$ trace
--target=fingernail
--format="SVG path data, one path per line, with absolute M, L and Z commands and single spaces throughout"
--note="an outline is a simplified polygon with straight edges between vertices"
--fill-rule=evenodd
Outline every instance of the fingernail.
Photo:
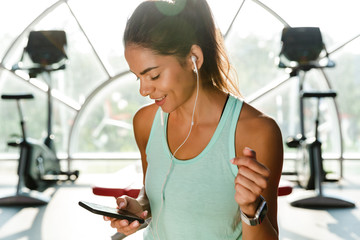
M 120 223 L 121 226 L 127 226 L 129 224 L 127 220 L 121 220 Z
M 143 214 L 145 217 L 148 215 L 148 211 L 146 209 Z
M 245 149 L 246 149 L 252 153 L 253 154 L 255 154 L 255 151 L 252 149 L 248 147 L 245 147 Z
M 235 161 L 236 160 L 232 159 L 230 161 L 233 165 Z
M 122 209 L 124 207 L 125 203 L 123 202 L 122 201 L 119 205 L 119 208 Z
M 134 221 L 136 222 L 132 225 L 135 227 L 138 227 L 139 226 L 139 222 L 138 221 Z

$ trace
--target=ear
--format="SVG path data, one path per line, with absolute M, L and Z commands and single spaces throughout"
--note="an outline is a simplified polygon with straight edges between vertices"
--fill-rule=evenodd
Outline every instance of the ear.
M 196 66 L 199 71 L 203 63 L 203 53 L 201 47 L 197 45 L 192 45 L 192 46 L 189 53 L 188 57 L 189 67 L 190 65 L 192 70 L 194 69 L 193 62 L 191 58 L 193 56 L 197 57 L 196 58 Z

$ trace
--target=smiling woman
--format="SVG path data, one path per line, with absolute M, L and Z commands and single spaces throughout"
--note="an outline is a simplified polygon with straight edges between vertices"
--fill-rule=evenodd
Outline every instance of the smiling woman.
M 174 2 L 160 1 L 145 1 L 138 6 L 127 22 L 124 35 L 125 57 L 130 69 L 140 79 L 140 92 L 142 96 L 149 96 L 155 102 L 138 110 L 133 121 L 135 138 L 140 152 L 144 177 L 144 187 L 137 199 L 125 196 L 117 199 L 119 208 L 128 210 L 142 218 L 148 218 L 151 212 L 151 221 L 144 233 L 144 239 L 278 239 L 277 212 L 277 189 L 282 168 L 283 154 L 281 134 L 276 122 L 242 100 L 233 76 L 229 74 L 231 69 L 223 44 L 222 38 L 215 26 L 210 8 L 205 0 L 179 0 Z M 137 231 L 140 226 L 138 221 L 130 223 L 126 220 L 105 217 L 117 231 L 128 235 Z
M 17 63 L 30 64 L 28 56 L 22 56 L 30 30 L 65 30 L 68 40 L 68 61 L 65 69 L 53 76 L 54 119 L 53 126 L 58 157 L 67 160 L 83 172 L 114 172 L 130 161 L 104 161 L 104 159 L 138 160 L 140 156 L 133 132 L 134 114 L 143 106 L 151 103 L 157 109 L 161 105 L 166 112 L 160 111 L 156 118 L 144 115 L 145 124 L 157 123 L 160 131 L 151 138 L 162 137 L 163 141 L 153 141 L 152 145 L 163 146 L 174 155 L 173 165 L 149 164 L 149 170 L 154 171 L 157 165 L 166 169 L 159 176 L 158 182 L 163 183 L 167 173 L 170 168 L 169 181 L 164 188 L 176 185 L 197 186 L 195 180 L 205 186 L 209 185 L 196 177 L 183 179 L 179 182 L 171 182 L 174 173 L 179 175 L 189 173 L 186 166 L 200 164 L 199 157 L 206 155 L 218 156 L 222 151 L 208 151 L 207 146 L 214 144 L 213 136 L 230 121 L 220 124 L 221 118 L 232 113 L 231 103 L 235 100 L 221 95 L 211 98 L 215 103 L 211 104 L 199 94 L 198 104 L 194 104 L 197 87 L 193 64 L 188 54 L 193 43 L 176 63 L 173 57 L 150 52 L 145 61 L 161 56 L 163 62 L 147 65 L 137 66 L 144 61 L 128 64 L 124 56 L 123 35 L 128 17 L 142 0 L 119 1 L 115 0 L 100 1 L 64 0 L 6 0 L 1 2 L 0 67 L 0 93 L 33 93 L 36 99 L 24 105 L 30 138 L 40 139 L 44 136 L 46 123 L 45 107 L 48 84 L 43 77 L 29 78 L 28 72 L 12 69 Z M 281 32 L 284 26 L 316 26 L 321 28 L 324 42 L 332 60 L 337 64 L 334 69 L 311 70 L 306 76 L 306 90 L 327 90 L 331 87 L 338 92 L 337 102 L 325 102 L 321 107 L 322 122 L 320 136 L 323 142 L 325 170 L 342 176 L 342 169 L 337 162 L 326 159 L 359 159 L 360 119 L 360 106 L 354 103 L 355 96 L 360 96 L 359 80 L 360 38 L 358 24 L 360 20 L 358 0 L 313 1 L 261 0 L 208 0 L 215 22 L 223 34 L 227 33 L 224 44 L 230 61 L 238 75 L 238 85 L 244 98 L 254 106 L 273 118 L 280 127 L 284 139 L 298 133 L 298 79 L 289 80 L 288 74 L 273 63 L 281 48 Z M 2 171 L 10 172 L 3 165 L 4 159 L 18 160 L 18 149 L 9 147 L 7 143 L 21 133 L 13 110 L 15 106 L 0 100 L 0 158 Z M 283 208 L 283 238 L 304 239 L 314 237 L 309 233 L 305 233 L 300 229 L 316 226 L 316 222 L 308 221 L 300 228 L 296 225 L 289 229 L 287 225 L 293 215 L 286 212 L 289 208 Z M 170 195 L 165 195 L 165 207 L 160 211 L 158 225 L 170 214 L 166 209 L 169 198 L 199 196 L 201 192 L 180 188 L 179 192 L 170 191 Z M 333 218 L 326 223 L 335 228 L 342 227 L 338 237 L 324 234 L 329 239 L 351 238 L 347 221 L 340 221 L 334 225 Z M 176 85 L 176 78 L 166 78 L 172 86 L 164 84 L 166 64 L 173 66 L 182 74 L 178 80 L 184 80 L 188 85 Z M 50 238 L 71 238 L 53 228 L 58 219 L 53 219 L 43 228 L 52 234 Z M 272 198 L 264 197 L 268 205 L 267 217 L 275 217 Z M 284 145 L 285 160 L 294 158 L 295 152 Z M 204 67 L 199 56 L 198 63 L 201 84 L 204 79 Z M 209 198 L 208 205 L 217 214 L 219 203 Z M 6 223 L 0 231 L 4 238 L 11 230 Z M 213 184 L 208 190 L 214 195 L 222 195 Z M 307 134 L 313 134 L 312 120 L 306 124 Z M 286 161 L 286 172 L 294 171 L 292 161 Z M 162 184 L 152 192 L 154 196 L 161 196 Z M 217 185 L 217 174 L 205 179 Z M 192 32 L 196 22 L 185 25 L 188 32 Z M 142 90 L 154 99 L 145 98 L 136 90 Z M 234 168 L 226 165 L 221 168 L 233 174 Z M 187 213 L 187 205 L 183 205 L 178 214 Z M 177 214 L 176 219 L 182 223 L 188 219 Z M 139 77 L 139 81 L 135 81 L 133 74 L 129 72 L 129 67 Z M 261 153 L 256 149 L 256 159 L 263 159 Z M 178 148 L 189 134 L 188 141 L 176 152 Z M 187 41 L 187 33 L 177 38 Z M 144 69 L 158 67 L 142 75 Z M 66 221 L 68 230 L 74 222 Z M 194 122 L 190 119 L 195 108 Z M 20 229 L 21 234 L 31 234 Z M 245 175 L 249 169 L 242 168 Z M 16 178 L 16 169 L 11 174 Z M 83 161 L 88 160 L 101 159 L 101 161 Z M 194 136 L 201 136 L 197 142 Z M 99 223 L 93 229 L 97 232 Z M 357 172 L 352 167 L 349 172 Z M 167 27 L 164 23 L 159 27 Z M 309 120 L 313 115 L 309 112 Z M 246 105 L 242 105 L 242 112 Z
M 67 30 L 69 59 L 66 70 L 54 77 L 54 105 L 55 119 L 54 123 L 55 141 L 60 157 L 73 159 L 86 158 L 121 158 L 137 151 L 132 131 L 127 128 L 136 109 L 149 102 L 137 94 L 125 89 L 138 87 L 129 74 L 123 53 L 122 36 L 126 21 L 132 11 L 141 1 L 89 1 L 84 9 L 84 1 L 74 0 L 45 0 L 37 1 L 16 0 L 3 2 L 2 7 L 3 12 L 0 17 L 4 34 L 0 35 L 1 42 L 0 51 L 1 60 L 0 71 L 0 92 L 16 92 L 20 89 L 34 93 L 35 99 L 33 104 L 36 114 L 28 114 L 30 136 L 41 139 L 45 124 L 44 107 L 46 84 L 41 77 L 29 80 L 27 73 L 8 71 L 20 60 L 30 30 L 56 29 Z M 249 100 L 258 99 L 252 103 L 278 121 L 285 138 L 298 132 L 296 113 L 296 81 L 290 81 L 280 86 L 269 94 L 253 94 L 263 87 L 289 76 L 274 65 L 274 59 L 280 51 L 280 35 L 284 24 L 272 15 L 259 3 L 264 3 L 291 26 L 317 26 L 321 28 L 326 46 L 336 64 L 336 68 L 322 72 L 312 72 L 307 75 L 310 84 L 309 88 L 324 89 L 329 88 L 328 84 L 338 92 L 337 104 L 341 112 L 342 135 L 343 143 L 340 142 L 339 131 L 332 128 L 323 128 L 325 158 L 339 158 L 346 157 L 357 158 L 360 110 L 352 104 L 352 96 L 358 95 L 357 80 L 360 71 L 356 68 L 359 51 L 359 34 L 355 25 L 360 19 L 356 11 L 359 7 L 359 1 L 349 0 L 344 4 L 339 1 L 296 1 L 290 6 L 288 1 L 244 1 L 228 0 L 224 1 L 208 0 L 209 4 L 213 11 L 216 24 L 220 27 L 221 32 L 225 34 L 240 6 L 242 6 L 225 41 L 230 60 L 237 72 L 242 95 Z M 0 158 L 17 159 L 17 149 L 8 148 L 6 143 L 11 135 L 19 131 L 18 124 L 9 120 L 9 107 L 1 102 L 0 125 L 5 127 L 0 130 Z M 328 103 L 330 116 L 324 126 L 338 126 L 334 103 Z M 339 174 L 338 164 L 329 161 L 329 170 Z M 285 146 L 286 157 L 291 159 L 295 152 Z M 118 108 L 117 100 L 129 102 L 126 108 Z M 121 96 L 121 100 L 111 96 Z M 107 115 L 111 106 L 111 116 Z M 102 130 L 94 133 L 94 129 Z M 118 138 L 119 133 L 123 138 Z

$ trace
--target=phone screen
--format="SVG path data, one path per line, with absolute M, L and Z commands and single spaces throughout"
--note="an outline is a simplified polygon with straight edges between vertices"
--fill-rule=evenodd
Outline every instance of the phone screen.
M 84 201 L 79 201 L 79 205 L 84 208 L 93 213 L 105 216 L 121 219 L 125 219 L 131 222 L 137 220 L 140 224 L 144 223 L 144 219 L 141 218 L 129 212 L 115 208 L 105 206 L 97 204 Z

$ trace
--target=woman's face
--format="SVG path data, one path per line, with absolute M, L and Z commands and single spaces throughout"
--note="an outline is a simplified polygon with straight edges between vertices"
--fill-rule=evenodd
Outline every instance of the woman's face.
M 181 65 L 176 57 L 172 56 L 158 55 L 150 49 L 133 44 L 128 44 L 125 49 L 125 57 L 131 70 L 137 77 L 140 81 L 140 87 L 139 91 L 142 96 L 148 96 L 155 101 L 156 104 L 161 107 L 164 112 L 172 112 L 180 106 L 184 104 L 195 95 L 196 85 L 196 79 L 192 70 L 192 65 L 186 60 L 184 65 Z

